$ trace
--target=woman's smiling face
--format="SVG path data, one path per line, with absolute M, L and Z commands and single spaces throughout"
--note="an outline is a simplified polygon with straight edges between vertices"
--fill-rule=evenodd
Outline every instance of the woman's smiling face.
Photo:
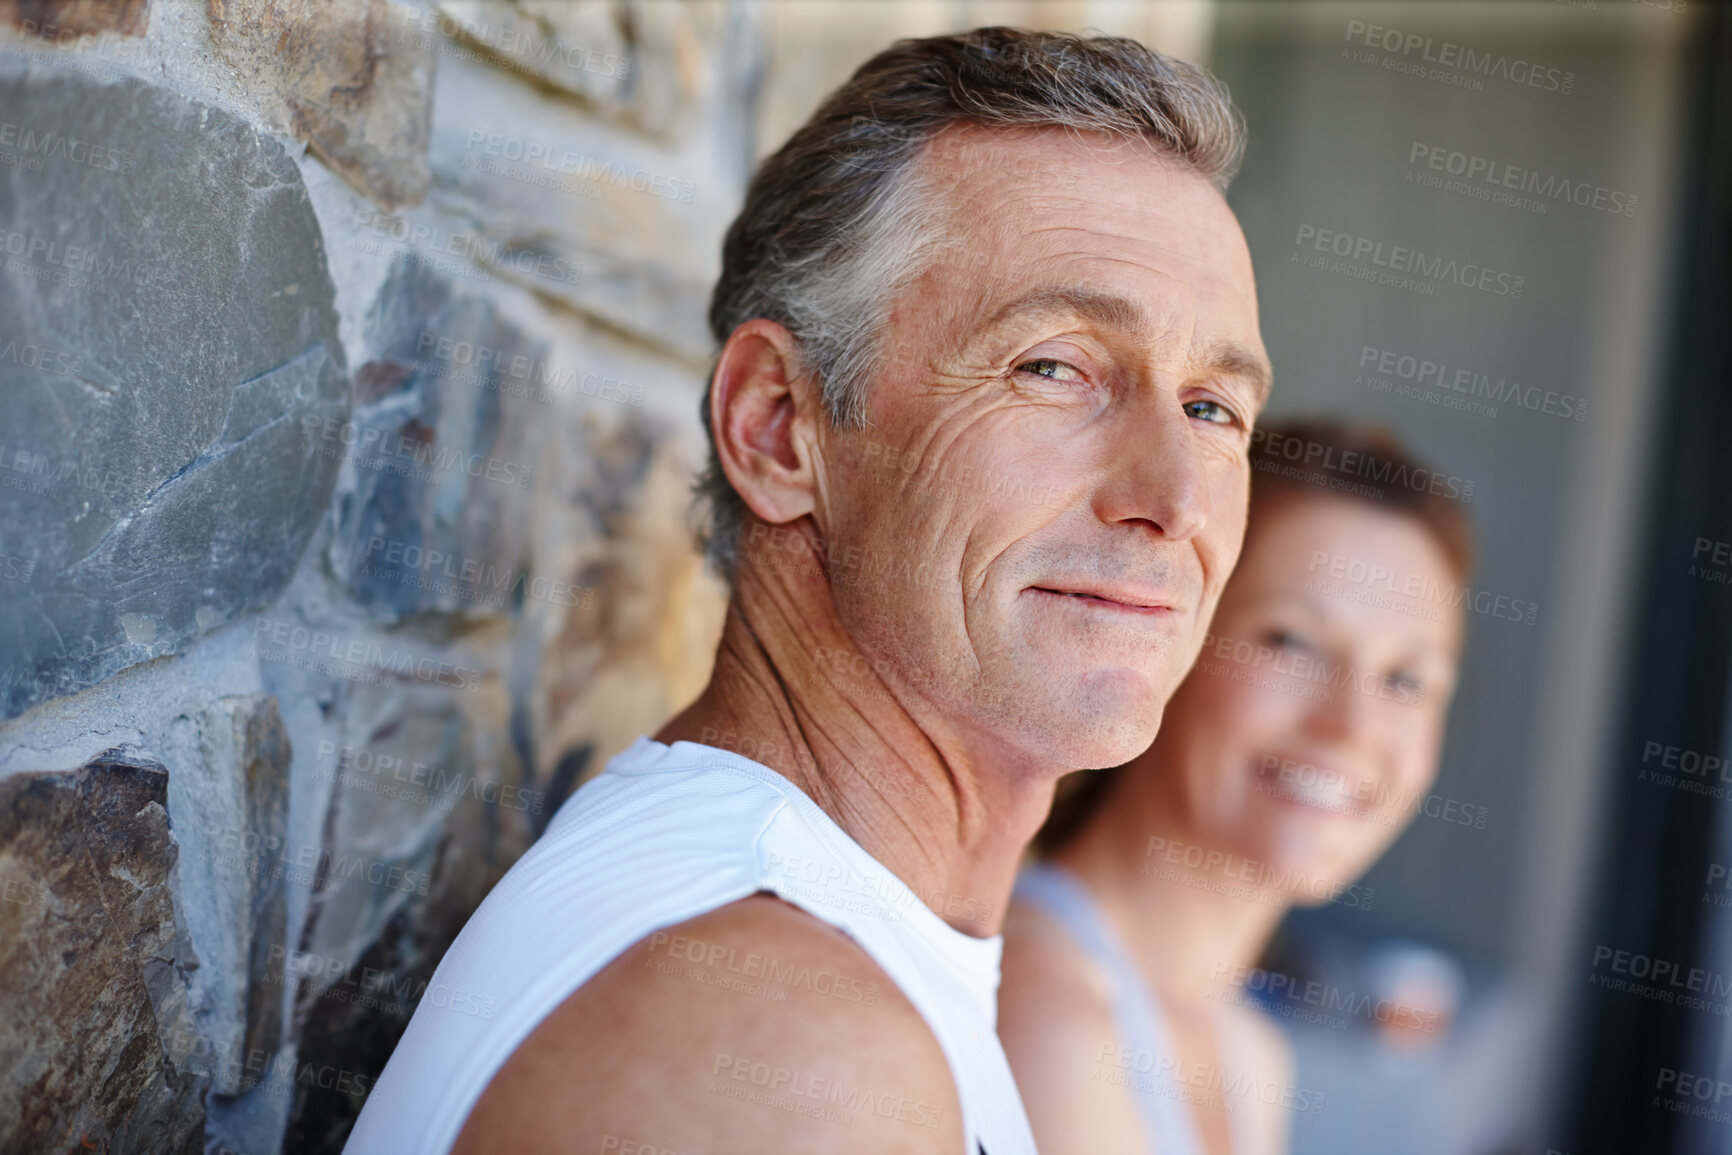
M 1436 539 L 1419 520 L 1348 497 L 1286 494 L 1270 497 L 1252 519 L 1240 560 L 1227 586 L 1199 661 L 1169 704 L 1156 743 L 1138 763 L 1143 782 L 1204 850 L 1218 850 L 1265 864 L 1276 878 L 1291 872 L 1290 894 L 1301 903 L 1321 901 L 1356 879 L 1384 851 L 1415 813 L 1435 778 L 1447 711 L 1455 686 L 1462 632 L 1461 611 L 1449 595 L 1462 581 Z

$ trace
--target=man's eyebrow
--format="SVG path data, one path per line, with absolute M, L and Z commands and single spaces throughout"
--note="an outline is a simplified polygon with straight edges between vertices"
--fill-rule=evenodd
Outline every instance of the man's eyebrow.
M 1249 381 L 1255 390 L 1259 406 L 1267 399 L 1272 387 L 1272 371 L 1266 359 L 1250 349 L 1232 340 L 1218 339 L 1206 346 L 1196 366 L 1200 370 L 1243 378 Z
M 1036 289 L 1003 305 L 986 320 L 984 327 L 990 329 L 1018 316 L 1072 314 L 1105 326 L 1144 336 L 1151 336 L 1153 327 L 1140 304 L 1126 297 L 1081 286 L 1053 286 Z
M 1120 330 L 1144 341 L 1152 342 L 1158 337 L 1154 325 L 1139 303 L 1129 298 L 1083 286 L 1053 286 L 1036 289 L 1007 303 L 988 318 L 985 327 L 990 329 L 1019 316 L 1074 315 L 1109 328 Z M 1209 372 L 1246 379 L 1254 388 L 1259 406 L 1267 399 L 1272 387 L 1272 372 L 1266 358 L 1246 346 L 1227 339 L 1216 339 L 1208 344 L 1193 365 L 1194 371 Z

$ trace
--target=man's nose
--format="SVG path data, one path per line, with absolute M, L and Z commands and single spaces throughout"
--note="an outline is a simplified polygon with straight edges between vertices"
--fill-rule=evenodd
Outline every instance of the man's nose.
M 1097 497 L 1097 513 L 1108 524 L 1144 522 L 1163 540 L 1180 541 L 1196 536 L 1206 526 L 1210 509 L 1207 479 L 1195 431 L 1179 403 L 1169 397 L 1145 401 L 1138 412 L 1123 421 L 1112 446 L 1108 480 Z

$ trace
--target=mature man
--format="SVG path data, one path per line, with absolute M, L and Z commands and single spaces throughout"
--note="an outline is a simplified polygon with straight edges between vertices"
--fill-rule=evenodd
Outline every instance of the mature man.
M 1225 93 L 1202 72 L 1128 41 L 993 29 L 897 44 L 862 67 L 756 175 L 728 239 L 710 316 L 721 349 L 704 410 L 712 441 L 710 550 L 734 591 L 712 679 L 696 703 L 581 789 L 483 904 L 443 961 L 356 1128 L 349 1151 L 854 1152 L 1033 1152 L 1028 1125 L 993 1028 L 1002 912 L 1023 847 L 1043 821 L 1061 771 L 1121 763 L 1150 745 L 1163 704 L 1189 667 L 1242 542 L 1250 429 L 1269 388 L 1247 246 L 1221 194 L 1243 139 Z

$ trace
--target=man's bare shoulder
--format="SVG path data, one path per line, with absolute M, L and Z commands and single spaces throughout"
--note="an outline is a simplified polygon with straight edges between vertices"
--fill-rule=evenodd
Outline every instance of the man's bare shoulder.
M 1110 1150 L 1138 1150 L 1147 1145 L 1130 1080 L 1131 1072 L 1118 1064 L 1123 1052 L 1117 1036 L 1110 982 L 1097 966 L 1047 915 L 1017 902 L 1007 911 L 1003 972 L 999 1003 L 999 1031 L 1043 1155 Z
M 623 953 L 557 1008 L 506 1062 L 476 1105 L 453 1152 L 458 1155 L 498 1151 L 655 1151 L 715 1155 L 731 1152 L 956 1152 L 962 1144 L 959 1103 L 947 1061 L 923 1018 L 870 956 L 845 934 L 772 896 L 756 895 L 652 935 Z

